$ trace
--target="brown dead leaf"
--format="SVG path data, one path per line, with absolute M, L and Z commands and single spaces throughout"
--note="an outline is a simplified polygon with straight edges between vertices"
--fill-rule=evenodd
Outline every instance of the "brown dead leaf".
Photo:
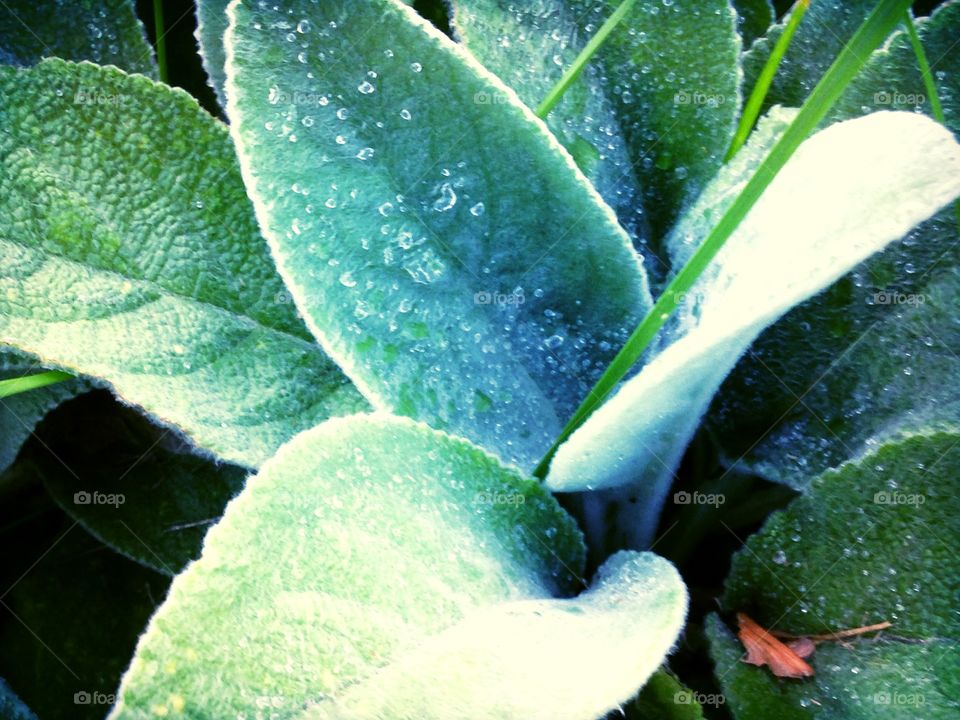
M 796 652 L 779 640 L 744 613 L 738 613 L 739 637 L 747 652 L 744 662 L 759 666 L 767 665 L 773 674 L 782 678 L 799 678 L 814 676 L 814 669 Z

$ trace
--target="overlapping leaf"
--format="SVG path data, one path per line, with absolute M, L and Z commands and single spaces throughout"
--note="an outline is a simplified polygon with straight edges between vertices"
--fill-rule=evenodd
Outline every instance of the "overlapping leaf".
M 415 13 L 396 1 L 297 3 L 285 9 L 235 2 L 227 38 L 227 90 L 231 128 L 262 228 L 297 305 L 321 343 L 375 406 L 457 432 L 519 465 L 532 468 L 649 304 L 645 275 L 626 234 L 557 142 L 506 87 Z
M 960 686 L 957 655 L 960 628 L 955 611 L 958 558 L 950 540 L 960 532 L 957 479 L 960 468 L 960 438 L 955 431 L 919 431 L 906 438 L 889 443 L 812 481 L 806 494 L 772 518 L 735 558 L 723 603 L 727 611 L 747 611 L 768 629 L 819 634 L 888 620 L 893 626 L 878 639 L 861 639 L 847 645 L 821 644 L 811 660 L 816 674 L 811 681 L 786 683 L 776 680 L 764 669 L 742 664 L 739 644 L 715 617 L 708 625 L 719 679 L 738 720 L 775 716 L 786 718 L 953 718 L 960 708 L 955 690 Z
M 739 357 L 762 330 L 798 302 L 822 290 L 856 264 L 898 238 L 960 194 L 960 147 L 947 130 L 925 117 L 909 113 L 880 113 L 827 128 L 805 142 L 775 179 L 683 303 L 674 341 L 584 424 L 557 453 L 546 482 L 557 491 L 636 485 L 643 488 L 643 501 L 638 503 L 637 539 L 649 541 L 663 499 L 681 455 L 718 387 Z M 672 239 L 678 258 L 692 251 L 734 197 L 760 157 L 780 118 L 774 118 L 716 179 L 677 228 Z
M 728 0 L 678 0 L 667 4 L 656 0 L 640 0 L 604 43 L 591 66 L 548 120 L 553 130 L 571 149 L 592 145 L 600 155 L 593 177 L 600 191 L 630 227 L 637 224 L 629 212 L 638 188 L 642 195 L 644 224 L 649 224 L 656 242 L 665 234 L 687 200 L 692 200 L 718 169 L 732 137 L 740 102 L 740 41 L 736 29 L 736 15 Z M 453 25 L 468 48 L 534 107 L 619 3 L 612 0 L 557 0 L 528 7 L 497 0 L 454 2 Z M 618 137 L 622 133 L 626 158 Z
M 328 422 L 295 438 L 250 481 L 206 539 L 202 558 L 176 578 L 166 601 L 151 622 L 123 682 L 112 718 L 145 718 L 174 709 L 195 717 L 230 717 L 267 708 L 276 718 L 303 717 L 397 718 L 494 717 L 593 718 L 632 695 L 661 661 L 683 623 L 686 592 L 671 565 L 649 554 L 623 553 L 610 560 L 586 594 L 571 599 L 553 599 L 582 586 L 583 544 L 574 522 L 537 482 L 523 478 L 477 447 L 407 419 L 384 416 L 358 416 Z
M 113 64 L 129 72 L 141 73 L 155 78 L 157 74 L 153 51 L 146 38 L 144 29 L 136 14 L 135 3 L 130 0 L 80 0 L 54 3 L 25 0 L 5 0 L 0 6 L 0 64 L 23 66 L 33 65 L 48 57 L 58 57 L 66 60 L 79 61 L 86 60 L 100 64 Z
M 0 94 L 11 100 L 0 108 L 3 123 L 0 210 L 3 238 L 0 242 L 0 342 L 39 357 L 44 364 L 104 379 L 124 399 L 184 433 L 203 449 L 239 464 L 256 466 L 294 433 L 331 415 L 360 409 L 366 404 L 308 336 L 276 274 L 247 202 L 225 130 L 183 93 L 113 69 L 50 60 L 31 70 L 0 69 Z
M 832 286 L 827 293 L 797 308 L 762 335 L 725 384 L 707 418 L 729 461 L 800 488 L 809 478 L 896 432 L 901 424 L 914 425 L 959 417 L 955 377 L 960 377 L 960 338 L 954 318 L 960 294 L 957 272 L 960 250 L 955 211 L 950 207 Z M 839 102 L 832 118 L 838 120 L 885 108 L 931 112 L 927 95 L 907 33 L 900 32 L 872 57 Z M 960 4 L 951 1 L 917 24 L 929 57 L 950 130 L 960 133 L 960 47 L 956 43 L 956 30 L 960 21 Z

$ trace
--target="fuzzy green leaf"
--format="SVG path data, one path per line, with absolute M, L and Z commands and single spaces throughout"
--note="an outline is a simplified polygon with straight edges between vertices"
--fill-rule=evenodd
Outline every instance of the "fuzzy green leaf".
M 771 0 L 733 0 L 733 4 L 738 16 L 737 25 L 743 41 L 744 48 L 749 48 L 756 39 L 766 34 L 776 18 L 775 10 Z
M 384 718 L 533 717 L 593 718 L 632 695 L 661 661 L 682 625 L 686 599 L 680 578 L 668 563 L 648 554 L 623 553 L 610 560 L 593 588 L 573 599 L 553 598 L 582 586 L 583 544 L 574 522 L 538 483 L 520 476 L 477 447 L 407 419 L 385 416 L 357 416 L 330 421 L 293 439 L 251 479 L 207 537 L 201 559 L 176 578 L 169 595 L 142 638 L 111 718 L 149 718 L 160 708 L 178 707 L 192 717 L 222 718 L 269 708 L 276 718 L 298 717 L 310 705 L 312 717 Z
M 503 80 L 531 108 L 536 108 L 572 63 L 592 35 L 582 28 L 586 23 L 597 29 L 592 12 L 581 18 L 582 9 L 564 0 L 544 4 L 521 6 L 501 0 L 452 0 L 450 21 L 455 37 L 487 68 Z M 602 66 L 594 62 L 587 67 L 580 79 L 569 88 L 560 102 L 545 118 L 548 127 L 567 149 L 633 238 L 637 248 L 642 251 L 649 240 L 649 226 L 644 211 L 639 179 L 640 168 L 634 166 L 614 104 L 608 95 Z M 663 270 L 654 266 L 651 272 L 662 276 Z
M 197 28 L 195 32 L 204 69 L 208 77 L 208 83 L 213 89 L 222 108 L 226 108 L 226 99 L 224 91 L 225 69 L 224 35 L 228 26 L 226 10 L 230 0 L 196 0 Z
M 44 58 L 55 57 L 75 61 L 91 61 L 102 65 L 113 64 L 129 72 L 141 73 L 153 78 L 158 77 L 153 50 L 147 40 L 143 26 L 136 14 L 135 3 L 130 0 L 75 0 L 54 3 L 32 0 L 6 0 L 0 4 L 0 64 L 19 66 L 35 65 Z
M 18 462 L 28 462 L 33 473 L 40 478 L 55 501 L 92 534 L 121 553 L 161 573 L 175 576 L 187 563 L 199 557 L 205 532 L 218 521 L 227 502 L 242 489 L 247 472 L 236 466 L 212 463 L 193 454 L 180 438 L 153 425 L 131 410 L 111 403 L 108 396 L 102 394 L 70 405 L 72 412 L 52 413 L 42 427 L 41 444 Z
M 365 403 L 313 341 L 297 317 L 258 232 L 224 127 L 205 114 L 187 94 L 111 68 L 49 60 L 30 70 L 0 69 L 0 94 L 11 100 L 0 108 L 0 118 L 7 130 L 0 137 L 0 228 L 0 342 L 39 357 L 45 365 L 102 379 L 122 398 L 182 432 L 203 449 L 238 464 L 256 466 L 294 433 L 327 417 L 363 408 Z
M 801 489 L 809 478 L 896 433 L 902 423 L 915 426 L 941 419 L 959 418 L 956 381 L 960 376 L 960 331 L 954 319 L 960 299 L 960 240 L 952 207 L 924 224 L 832 286 L 827 292 L 796 309 L 762 335 L 722 388 L 707 420 L 732 463 Z M 906 33 L 900 32 L 871 57 L 838 104 L 832 119 L 840 120 L 883 108 L 931 112 L 917 62 Z M 918 31 L 929 55 L 950 130 L 960 134 L 960 45 L 955 44 L 960 23 L 960 3 L 948 2 L 927 19 L 917 20 Z
M 879 113 L 829 127 L 805 141 L 752 209 L 681 304 L 676 325 L 668 335 L 666 348 L 586 421 L 558 451 L 546 481 L 556 491 L 636 486 L 642 498 L 632 507 L 638 518 L 632 525 L 638 542 L 649 542 L 674 470 L 719 385 L 760 332 L 799 302 L 821 291 L 851 268 L 925 220 L 960 193 L 960 147 L 949 132 L 928 118 L 910 113 Z M 794 114 L 785 111 L 776 115 L 717 177 L 677 227 L 670 242 L 679 263 L 700 243 L 752 174 L 778 127 L 785 125 Z
M 738 645 L 716 619 L 708 627 L 719 677 L 738 720 L 776 716 L 786 718 L 954 718 L 960 708 L 956 691 L 960 686 L 960 665 L 957 660 L 960 625 L 956 612 L 956 578 L 960 572 L 960 560 L 950 540 L 960 534 L 960 435 L 953 431 L 923 431 L 885 445 L 812 481 L 807 492 L 771 518 L 735 557 L 723 600 L 725 610 L 746 612 L 767 629 L 815 635 L 889 620 L 893 626 L 877 640 L 859 639 L 846 647 L 833 643 L 821 644 L 811 659 L 816 675 L 810 682 L 774 682 L 767 669 L 742 664 Z
M 659 241 L 688 200 L 692 200 L 719 168 L 734 131 L 740 100 L 740 41 L 736 29 L 736 15 L 728 0 L 678 0 L 667 5 L 659 0 L 639 0 L 606 41 L 587 70 L 547 121 L 568 147 L 580 137 L 599 149 L 604 157 L 592 176 L 604 198 L 623 196 L 611 202 L 630 228 L 638 222 L 620 206 L 634 204 L 633 196 L 640 188 L 644 210 L 641 220 L 652 228 L 653 237 Z M 466 45 L 525 100 L 535 106 L 601 24 L 618 6 L 621 0 L 556 0 L 521 9 L 505 0 L 485 0 L 481 2 L 454 2 L 453 26 Z M 622 132 L 626 147 L 626 158 L 616 138 Z M 600 140 L 611 130 L 614 139 Z
M 628 237 L 567 154 L 517 97 L 464 51 L 405 6 L 392 0 L 364 2 L 297 3 L 289 10 L 237 2 L 227 10 L 232 17 L 227 36 L 227 90 L 231 128 L 260 224 L 300 311 L 319 340 L 373 405 L 459 433 L 522 467 L 532 467 L 649 305 L 645 274 Z M 370 30 L 389 26 L 389 35 Z

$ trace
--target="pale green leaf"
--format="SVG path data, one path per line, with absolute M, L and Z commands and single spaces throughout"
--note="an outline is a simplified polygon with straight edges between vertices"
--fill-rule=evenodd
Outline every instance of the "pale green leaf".
M 637 220 L 626 212 L 639 187 L 642 194 L 644 223 L 651 226 L 655 242 L 660 240 L 688 200 L 692 200 L 719 168 L 732 138 L 740 102 L 740 41 L 736 29 L 736 15 L 728 0 L 678 0 L 667 4 L 657 0 L 639 0 L 602 46 L 589 67 L 549 119 L 550 126 L 568 146 L 581 136 L 605 156 L 592 176 L 601 192 L 631 228 Z M 485 0 L 481 3 L 454 2 L 453 26 L 468 47 L 526 101 L 535 107 L 582 47 L 619 4 L 621 0 L 555 0 L 522 9 L 504 0 Z M 616 137 L 621 132 L 626 145 L 626 159 Z M 620 185 L 623 199 L 616 199 Z M 609 130 L 613 137 L 602 142 Z
M 668 669 L 662 668 L 650 676 L 637 698 L 627 705 L 623 710 L 627 720 L 704 720 L 703 708 L 699 700 L 719 702 L 716 697 L 694 691 L 683 685 Z
M 121 398 L 180 431 L 205 450 L 238 464 L 255 466 L 298 431 L 331 415 L 358 410 L 366 404 L 315 344 L 296 315 L 256 227 L 225 129 L 184 93 L 114 69 L 50 60 L 30 70 L 0 69 L 0 94 L 12 101 L 0 107 L 0 118 L 7 129 L 0 137 L 0 212 L 3 234 L 0 246 L 0 342 L 39 357 L 44 365 L 91 376 L 107 382 Z
M 821 291 L 862 260 L 898 238 L 960 194 L 960 147 L 946 129 L 925 117 L 909 113 L 880 113 L 831 126 L 806 141 L 775 179 L 683 302 L 669 345 L 582 426 L 558 451 L 547 479 L 548 487 L 562 491 L 630 485 L 642 488 L 643 500 L 637 503 L 636 537 L 648 542 L 675 468 L 717 388 L 759 333 L 797 303 Z M 751 154 L 764 155 L 771 132 L 761 131 L 718 176 L 674 231 L 673 243 L 680 258 L 699 243 L 735 196 L 756 160 Z M 771 125 L 788 121 L 777 116 Z
M 591 36 L 582 26 L 594 21 L 593 12 L 582 18 L 583 10 L 564 0 L 532 5 L 512 3 L 505 0 L 452 0 L 450 21 L 455 37 L 487 68 L 503 80 L 531 108 L 536 108 L 573 62 Z M 566 148 L 633 238 L 637 248 L 642 251 L 649 240 L 649 227 L 644 211 L 639 179 L 641 168 L 635 167 L 612 98 L 608 97 L 604 74 L 600 64 L 592 62 L 545 119 L 549 128 Z M 652 272 L 663 276 L 654 255 Z M 491 95 L 490 102 L 502 102 L 499 96 Z
M 47 56 L 76 61 L 86 60 L 104 65 L 113 64 L 127 71 L 140 73 L 157 78 L 153 49 L 147 41 L 144 29 L 136 14 L 133 0 L 72 0 L 68 2 L 51 2 L 47 0 L 6 0 L 0 4 L 0 64 L 20 66 L 34 65 Z
M 520 466 L 533 466 L 649 305 L 645 274 L 627 236 L 566 153 L 516 96 L 463 50 L 406 7 L 392 0 L 363 3 L 299 3 L 285 10 L 235 3 L 227 36 L 227 90 L 231 128 L 260 224 L 300 311 L 319 340 L 373 405 L 459 433 Z
M 960 259 L 960 241 L 954 208 L 948 208 L 833 285 L 825 294 L 797 308 L 763 334 L 724 384 L 707 420 L 721 444 L 728 461 L 800 489 L 813 476 L 895 433 L 902 422 L 914 425 L 958 417 L 957 381 L 960 377 L 960 330 L 954 320 L 960 297 L 957 269 Z M 832 119 L 839 120 L 886 107 L 931 112 L 910 40 L 901 31 L 871 57 L 838 104 Z M 950 2 L 941 6 L 931 17 L 917 20 L 918 30 L 928 53 L 950 130 L 960 133 L 960 46 L 955 42 L 960 28 L 960 3 Z
M 214 90 L 221 107 L 226 108 L 226 98 L 224 92 L 225 70 L 224 36 L 227 26 L 226 9 L 230 0 L 196 0 L 197 28 L 195 32 L 204 69 L 208 77 L 208 83 Z
M 812 0 L 779 66 L 765 100 L 764 109 L 775 105 L 800 106 L 846 44 L 877 4 L 877 0 Z M 744 53 L 743 67 L 747 92 L 753 88 L 760 73 L 788 22 L 787 16 L 781 22 L 772 26 L 764 37 L 760 38 Z
M 808 491 L 770 519 L 734 558 L 723 601 L 724 610 L 746 612 L 766 628 L 800 634 L 819 634 L 886 621 L 893 625 L 877 639 L 859 639 L 848 645 L 821 643 L 810 661 L 816 673 L 811 681 L 776 682 L 765 669 L 743 664 L 737 644 L 717 620 L 708 623 L 718 675 L 738 720 L 775 716 L 786 718 L 954 718 L 959 710 L 960 664 L 956 661 L 960 628 L 956 612 L 956 581 L 960 566 L 952 541 L 960 531 L 957 478 L 960 471 L 960 436 L 955 432 L 920 431 L 825 473 L 811 482 Z
M 309 706 L 323 717 L 434 718 L 541 717 L 592 718 L 633 694 L 661 661 L 682 625 L 686 600 L 680 578 L 668 563 L 651 555 L 624 553 L 612 559 L 593 588 L 577 598 L 553 599 L 582 587 L 584 548 L 575 523 L 537 482 L 524 478 L 475 446 L 407 419 L 380 415 L 332 420 L 292 440 L 252 478 L 207 537 L 201 559 L 176 578 L 167 599 L 150 624 L 125 677 L 113 718 L 144 718 L 177 707 L 193 718 L 223 718 L 267 708 L 278 718 L 298 717 Z

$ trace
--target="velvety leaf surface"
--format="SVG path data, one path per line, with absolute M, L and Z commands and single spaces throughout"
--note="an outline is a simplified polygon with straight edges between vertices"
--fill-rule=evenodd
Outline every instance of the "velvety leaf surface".
M 146 718 L 177 706 L 190 717 L 221 718 L 268 708 L 278 718 L 298 717 L 311 704 L 313 716 L 415 718 L 468 717 L 593 717 L 634 693 L 660 662 L 682 626 L 686 592 L 671 565 L 651 555 L 625 553 L 612 559 L 591 590 L 574 599 L 552 599 L 582 587 L 583 544 L 573 521 L 537 482 L 523 478 L 477 447 L 409 420 L 382 415 L 336 419 L 298 436 L 265 465 L 227 509 L 222 521 L 208 533 L 201 559 L 176 578 L 167 599 L 150 624 L 123 683 L 114 718 Z M 534 702 L 551 702 L 533 715 L 512 713 Z M 573 694 L 569 684 L 583 675 L 596 682 Z M 575 702 L 570 713 L 559 702 Z
M 853 640 L 849 646 L 822 642 L 810 660 L 817 674 L 805 682 L 775 681 L 767 670 L 740 663 L 742 650 L 716 618 L 708 625 L 718 675 L 738 720 L 757 718 L 892 718 L 897 717 L 956 718 L 960 672 L 957 654 L 960 625 L 955 611 L 959 563 L 952 541 L 960 531 L 957 479 L 960 468 L 960 435 L 953 431 L 924 431 L 882 446 L 878 450 L 826 473 L 811 482 L 808 491 L 770 519 L 735 557 L 722 604 L 727 611 L 746 611 L 767 629 L 819 634 L 887 620 L 893 625 L 878 638 Z
M 699 695 L 683 685 L 673 674 L 661 668 L 650 677 L 637 698 L 623 708 L 627 720 L 704 720 L 703 709 L 697 699 Z
M 905 233 L 960 194 L 960 146 L 946 129 L 925 117 L 910 113 L 880 113 L 831 126 L 807 140 L 781 171 L 682 302 L 677 324 L 667 338 L 671 343 L 611 398 L 558 450 L 547 479 L 548 487 L 562 491 L 634 485 L 643 489 L 643 499 L 635 504 L 637 541 L 650 541 L 664 496 L 682 454 L 720 383 L 760 332 L 797 303 L 826 288 L 848 270 Z M 751 164 L 764 156 L 771 131 L 764 130 L 720 174 L 674 231 L 679 258 L 699 244 L 753 171 Z M 769 125 L 787 121 L 780 114 Z
M 132 410 L 115 404 L 106 393 L 97 393 L 74 402 L 50 415 L 38 431 L 40 441 L 20 461 L 27 461 L 57 503 L 96 537 L 125 555 L 161 573 L 174 576 L 190 561 L 199 557 L 205 532 L 218 521 L 228 501 L 241 490 L 248 471 L 232 465 L 212 463 L 193 454 L 178 435 L 153 425 Z
M 22 445 L 45 414 L 65 400 L 89 388 L 89 383 L 81 379 L 76 379 L 21 393 L 0 399 L 0 472 L 6 470 L 14 460 Z M 0 379 L 14 379 L 41 372 L 45 369 L 39 362 L 21 353 L 0 351 Z
M 297 316 L 258 233 L 224 127 L 205 114 L 185 93 L 109 68 L 50 60 L 31 70 L 0 69 L 0 93 L 12 101 L 0 107 L 0 118 L 9 130 L 0 136 L 0 223 L 0 342 L 40 357 L 44 364 L 106 380 L 119 396 L 180 431 L 205 450 L 241 465 L 256 466 L 297 431 L 334 414 L 362 409 L 365 403 L 315 344 Z
M 208 83 L 214 90 L 221 107 L 226 108 L 226 98 L 224 93 L 225 69 L 224 35 L 228 25 L 226 11 L 230 0 L 196 0 L 197 28 L 195 34 L 198 44 L 203 65 L 208 77 Z
M 451 26 L 457 39 L 486 67 L 511 87 L 530 108 L 536 108 L 573 62 L 592 34 L 583 27 L 587 24 L 596 32 L 594 12 L 565 0 L 536 4 L 511 3 L 504 0 L 452 0 L 451 5 Z M 594 62 L 588 65 L 580 79 L 569 88 L 558 105 L 547 115 L 546 124 L 567 149 L 607 203 L 614 209 L 621 223 L 630 233 L 638 250 L 642 251 L 649 240 L 649 229 L 644 210 L 637 168 L 625 141 L 624 132 L 608 89 L 602 64 Z M 655 255 L 646 254 L 650 259 L 648 269 L 655 275 L 663 275 L 664 271 Z M 481 95 L 476 99 L 493 103 L 503 102 L 499 95 Z
M 876 4 L 876 0 L 813 0 L 806 11 L 779 66 L 764 103 L 765 109 L 777 104 L 799 107 Z M 759 39 L 744 53 L 743 62 L 745 92 L 750 93 L 790 17 L 784 17 L 781 22 L 772 26 L 764 37 Z
M 551 126 L 566 142 L 576 141 L 575 132 L 596 147 L 595 132 L 579 130 L 591 123 L 583 118 L 594 106 L 600 110 L 592 118 L 606 135 L 606 126 L 623 133 L 630 165 L 624 167 L 617 147 L 598 147 L 605 158 L 597 187 L 606 198 L 611 192 L 609 176 L 629 188 L 628 168 L 643 193 L 644 214 L 657 242 L 665 233 L 687 200 L 693 199 L 720 166 L 734 130 L 740 102 L 740 41 L 736 26 L 736 14 L 728 0 L 677 0 L 668 4 L 655 0 L 639 0 L 597 53 L 589 69 L 550 119 Z M 490 0 L 480 3 L 454 3 L 454 25 L 472 51 L 527 101 L 536 105 L 581 48 L 620 4 L 619 0 L 558 0 L 520 10 L 517 4 Z
M 75 61 L 86 60 L 104 65 L 113 64 L 129 72 L 141 73 L 156 79 L 157 73 L 153 50 L 147 40 L 143 26 L 137 17 L 133 0 L 77 0 L 50 2 L 23 0 L 5 0 L 0 6 L 0 64 L 20 66 L 35 65 L 43 58 L 54 57 Z
M 298 3 L 285 9 L 235 2 L 227 38 L 227 85 L 232 132 L 262 228 L 296 303 L 320 342 L 373 405 L 459 433 L 522 467 L 533 467 L 649 304 L 645 275 L 626 234 L 563 149 L 512 92 L 412 10 L 393 1 Z M 503 102 L 477 104 L 478 93 L 496 94 Z
M 730 462 L 799 488 L 812 476 L 876 444 L 905 424 L 915 426 L 941 419 L 957 419 L 959 398 L 953 378 L 960 378 L 960 335 L 954 318 L 960 299 L 960 241 L 955 210 L 951 206 L 833 285 L 828 291 L 795 309 L 761 336 L 724 385 L 707 419 Z M 930 112 L 925 89 L 906 33 L 894 34 L 886 48 L 875 53 L 836 107 L 835 121 L 885 107 Z M 960 25 L 960 4 L 950 1 L 917 25 L 935 76 L 949 128 L 960 133 L 960 47 L 955 43 Z

